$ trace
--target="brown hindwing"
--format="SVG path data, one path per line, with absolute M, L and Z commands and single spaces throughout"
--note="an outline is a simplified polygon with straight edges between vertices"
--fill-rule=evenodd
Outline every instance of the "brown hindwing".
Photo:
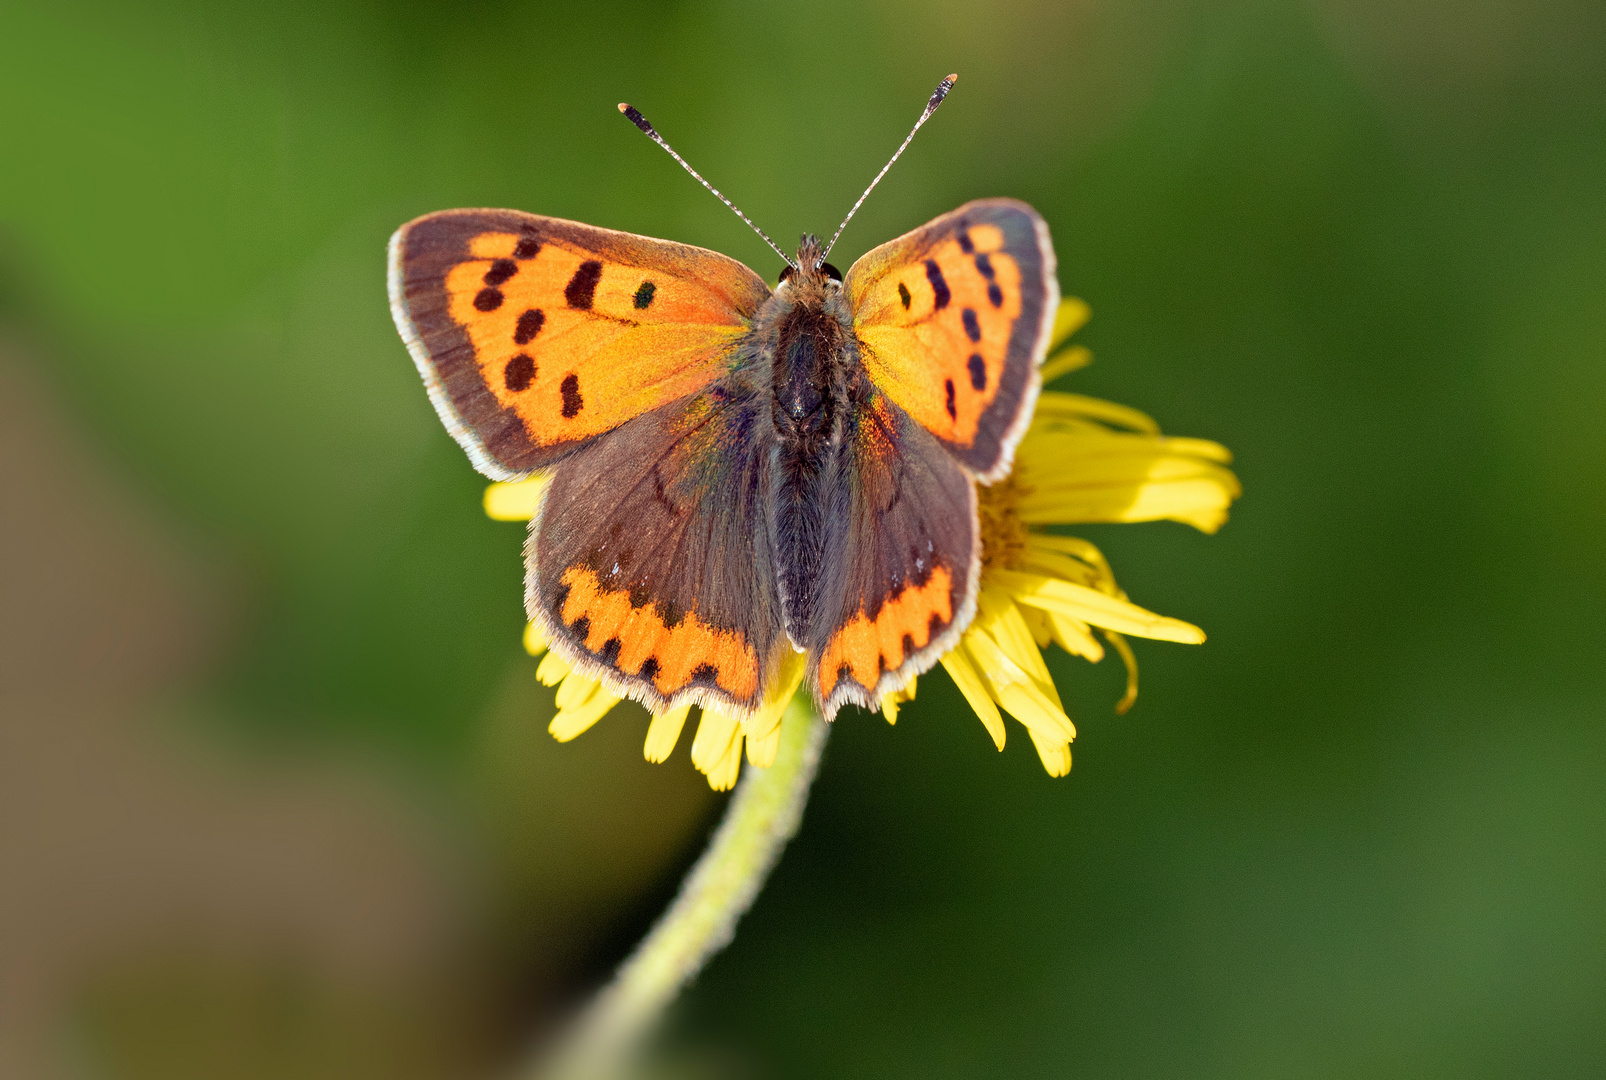
M 906 685 L 909 679 L 930 668 L 970 622 L 974 609 L 979 570 L 974 482 L 933 437 L 883 396 L 877 394 L 848 432 L 825 489 L 831 490 L 823 531 L 825 555 L 807 643 L 810 659 L 808 672 L 827 717 L 849 701 L 875 708 L 881 695 Z
M 528 613 L 545 632 L 554 649 L 618 693 L 636 698 L 657 711 L 691 700 L 742 715 L 758 706 L 776 669 L 775 649 L 785 647 L 762 506 L 769 445 L 755 434 L 767 418 L 763 399 L 726 383 L 628 422 L 557 464 L 526 548 Z

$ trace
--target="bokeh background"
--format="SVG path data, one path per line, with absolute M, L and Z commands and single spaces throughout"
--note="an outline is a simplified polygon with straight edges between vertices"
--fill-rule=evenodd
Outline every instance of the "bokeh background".
M 684 1074 L 724 1077 L 1585 1077 L 1606 1073 L 1606 12 L 1594 0 L 1078 0 L 1069 3 L 639 4 L 11 0 L 0 47 L 0 1076 L 26 1078 L 438 1078 L 500 1075 L 620 959 L 665 902 L 723 806 L 680 750 L 666 766 L 641 760 L 646 715 L 624 707 L 564 747 L 544 734 L 553 703 L 520 647 L 520 528 L 483 517 L 480 480 L 434 416 L 386 311 L 382 248 L 397 224 L 435 208 L 506 205 L 713 247 L 774 276 L 774 254 L 613 111 L 628 99 L 774 236 L 832 228 L 950 69 L 960 85 L 844 235 L 839 263 L 974 196 L 1011 195 L 1033 202 L 1055 231 L 1063 290 L 1091 302 L 1094 365 L 1059 385 L 1147 409 L 1171 432 L 1219 439 L 1235 450 L 1247 493 L 1217 538 L 1165 524 L 1090 529 L 1135 601 L 1207 628 L 1202 648 L 1136 642 L 1145 678 L 1137 707 L 1118 718 L 1119 670 L 1051 659 L 1081 733 L 1071 776 L 1049 780 L 1019 726 L 1001 755 L 940 674 L 894 728 L 865 713 L 839 719 L 801 834 L 738 935 L 672 1013 L 664 1053 Z

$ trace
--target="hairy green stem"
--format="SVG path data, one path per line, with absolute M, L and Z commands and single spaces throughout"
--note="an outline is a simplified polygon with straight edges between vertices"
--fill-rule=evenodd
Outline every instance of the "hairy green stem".
M 766 769 L 748 767 L 709 846 L 686 877 L 675 900 L 614 977 L 560 1038 L 555 1052 L 544 1057 L 533 1074 L 546 1080 L 613 1080 L 628 1073 L 637 1052 L 669 1004 L 715 953 L 732 941 L 736 923 L 753 902 L 786 845 L 797 830 L 830 726 L 817 715 L 807 694 L 797 694 L 786 708 L 776 760 Z

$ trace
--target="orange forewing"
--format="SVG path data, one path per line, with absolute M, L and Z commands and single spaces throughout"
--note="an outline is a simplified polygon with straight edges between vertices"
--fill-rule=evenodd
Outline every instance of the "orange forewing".
M 703 388 L 729 368 L 733 347 L 770 291 L 757 275 L 732 259 L 703 249 L 512 211 L 449 211 L 420 218 L 397 231 L 390 248 L 392 309 L 443 419 L 483 472 L 502 479 L 545 465 L 622 422 Z
M 995 225 L 969 229 L 974 254 L 965 253 L 957 240 L 950 239 L 927 251 L 924 259 L 897 266 L 855 300 L 861 324 L 858 330 L 867 371 L 902 408 L 929 430 L 956 445 L 973 446 L 985 408 L 997 397 L 1013 323 L 1020 313 L 1020 270 L 1012 257 L 1001 251 L 1003 235 Z M 993 273 L 990 281 L 975 265 L 975 255 L 985 256 Z M 989 302 L 989 288 L 995 289 L 999 304 Z M 908 309 L 902 305 L 902 295 L 911 297 Z M 928 272 L 928 261 L 938 267 L 935 274 Z
M 1007 472 L 1010 454 L 1022 431 L 1037 389 L 1037 373 L 1058 299 L 1052 251 L 1043 221 L 1028 206 L 1008 200 L 975 201 L 863 256 L 845 278 L 866 373 L 882 391 L 975 473 L 989 480 Z

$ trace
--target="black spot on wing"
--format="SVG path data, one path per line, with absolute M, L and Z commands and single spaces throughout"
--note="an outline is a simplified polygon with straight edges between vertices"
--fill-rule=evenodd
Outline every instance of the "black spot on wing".
M 562 399 L 561 413 L 564 418 L 574 418 L 583 408 L 584 404 L 579 388 L 577 375 L 571 372 L 565 376 L 561 383 L 560 388 Z
M 511 259 L 496 259 L 483 277 L 484 285 L 498 287 L 518 273 L 518 264 Z
M 604 643 L 597 655 L 599 661 L 611 667 L 616 667 L 619 654 L 622 648 L 622 640 L 617 637 L 612 637 Z
M 979 342 L 981 337 L 981 331 L 975 310 L 967 307 L 962 311 L 962 321 L 967 335 L 972 342 Z
M 652 302 L 656 291 L 656 284 L 648 279 L 642 282 L 635 294 L 633 299 L 634 307 L 638 310 L 646 310 Z
M 924 264 L 927 278 L 934 291 L 934 310 L 943 310 L 951 300 L 951 292 L 941 271 L 935 260 L 927 259 Z
M 505 385 L 509 391 L 517 392 L 527 390 L 534 380 L 537 369 L 533 359 L 526 354 L 520 353 L 508 361 L 504 370 Z
M 571 632 L 579 638 L 582 644 L 588 638 L 590 626 L 589 617 L 585 615 L 580 615 L 570 626 Z
M 945 380 L 946 410 L 951 419 L 957 420 L 956 402 L 955 393 L 955 386 L 952 378 Z
M 911 305 L 912 297 L 905 283 L 899 282 L 897 287 L 901 302 L 905 310 L 909 309 Z
M 473 301 L 473 307 L 482 312 L 490 312 L 500 307 L 504 299 L 501 291 L 495 288 L 488 287 L 480 290 L 476 295 Z
M 653 679 L 660 671 L 660 665 L 656 658 L 649 656 L 642 664 L 639 671 L 640 678 L 648 679 Z
M 981 253 L 974 256 L 974 262 L 977 269 L 989 283 L 988 288 L 988 299 L 994 307 L 1002 307 L 1003 297 L 1001 289 L 996 282 L 996 272 L 991 264 L 989 256 L 985 253 Z
M 961 229 L 957 237 L 961 250 L 966 254 L 972 254 L 974 251 L 974 245 L 966 229 Z
M 579 266 L 565 288 L 565 299 L 569 306 L 577 309 L 588 310 L 592 308 L 595 291 L 601 276 L 602 268 L 601 262 L 594 260 L 587 260 Z
M 699 665 L 691 672 L 690 681 L 695 684 L 713 685 L 716 681 L 719 673 L 717 666 L 711 663 L 704 663 Z
M 967 364 L 971 387 L 978 392 L 986 388 L 986 367 L 985 362 L 981 355 L 973 353 L 968 359 Z
M 541 245 L 538 239 L 534 235 L 527 233 L 518 241 L 514 251 L 514 257 L 518 259 L 532 259 L 541 249 Z
M 526 344 L 533 340 L 545 323 L 545 316 L 543 311 L 539 309 L 529 309 L 519 316 L 515 329 L 514 343 L 520 345 Z

